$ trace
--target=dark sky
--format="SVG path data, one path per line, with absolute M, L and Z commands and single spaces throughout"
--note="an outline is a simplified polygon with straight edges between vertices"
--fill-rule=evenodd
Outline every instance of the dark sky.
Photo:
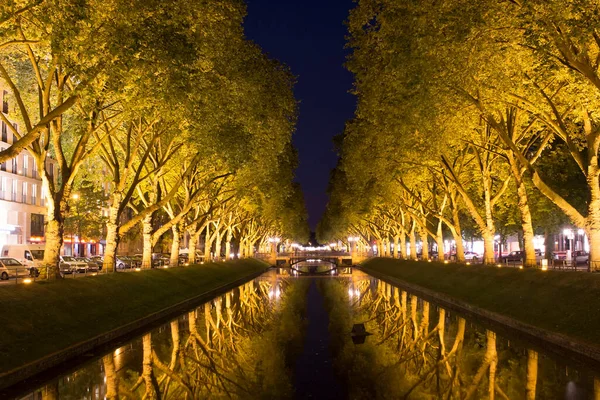
M 327 200 L 326 190 L 330 171 L 335 167 L 336 159 L 332 141 L 333 136 L 343 131 L 345 121 L 353 116 L 356 98 L 348 93 L 352 86 L 352 76 L 343 66 L 346 54 L 345 43 L 346 28 L 343 23 L 347 18 L 349 10 L 355 5 L 351 0 L 247 0 L 248 12 L 245 23 L 246 36 L 260 45 L 269 56 L 287 64 L 298 80 L 295 89 L 296 98 L 300 101 L 298 123 L 294 143 L 299 152 L 300 164 L 295 176 L 303 188 L 311 229 L 315 228 L 324 210 Z

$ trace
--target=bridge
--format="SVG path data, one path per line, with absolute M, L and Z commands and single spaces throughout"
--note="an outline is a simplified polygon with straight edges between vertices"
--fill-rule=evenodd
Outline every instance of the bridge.
M 324 251 L 309 252 L 301 251 L 296 252 L 284 253 L 278 253 L 275 258 L 275 265 L 280 266 L 293 267 L 300 263 L 307 262 L 323 262 L 328 263 L 335 267 L 344 265 L 347 266 L 351 266 L 353 262 L 352 256 L 346 252 Z

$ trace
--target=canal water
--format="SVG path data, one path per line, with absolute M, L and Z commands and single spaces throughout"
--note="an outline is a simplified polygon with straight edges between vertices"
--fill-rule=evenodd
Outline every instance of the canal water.
M 42 381 L 25 382 L 0 395 L 4 399 L 351 399 L 597 399 L 600 395 L 599 367 L 565 355 L 557 356 L 543 343 L 528 343 L 502 329 L 501 333 L 459 313 L 452 312 L 357 270 L 347 268 L 336 270 L 324 265 L 307 264 L 294 269 L 275 269 L 178 317 L 130 341 L 90 357 L 79 365 L 66 366 L 55 376 Z

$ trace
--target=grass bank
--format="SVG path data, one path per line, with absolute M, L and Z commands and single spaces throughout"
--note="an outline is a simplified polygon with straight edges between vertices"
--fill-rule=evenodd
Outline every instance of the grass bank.
M 375 258 L 362 263 L 363 271 L 378 273 L 446 295 L 469 304 L 545 330 L 569 336 L 600 348 L 600 275 L 580 272 L 544 271 L 540 270 L 490 267 L 408 261 L 380 258 Z
M 248 259 L 221 263 L 209 263 L 187 267 L 101 275 L 79 279 L 68 279 L 51 282 L 40 281 L 33 284 L 0 287 L 0 333 L 0 374 L 34 361 L 73 345 L 90 339 L 209 291 L 264 270 L 268 266 L 261 261 Z

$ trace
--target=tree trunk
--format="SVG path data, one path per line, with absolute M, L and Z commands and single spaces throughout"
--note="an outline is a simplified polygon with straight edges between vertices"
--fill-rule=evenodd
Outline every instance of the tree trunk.
M 547 227 L 544 231 L 544 241 L 545 253 L 545 257 L 548 261 L 553 260 L 553 255 L 555 243 L 554 242 L 554 236 L 552 232 L 551 233 Z
M 206 262 L 211 261 L 212 237 L 211 239 L 210 230 L 210 225 L 209 223 L 206 227 L 205 241 L 204 248 L 204 261 Z
M 201 231 L 196 231 L 198 232 L 193 232 L 190 234 L 190 238 L 188 244 L 188 263 L 191 265 L 196 263 L 196 248 Z
M 117 375 L 115 370 L 114 357 L 112 352 L 102 358 L 105 373 L 106 381 L 106 389 L 105 400 L 116 400 L 119 398 L 118 393 L 118 384 Z
M 414 222 L 409 233 L 410 247 L 410 253 L 409 258 L 412 260 L 416 260 L 417 258 L 416 242 L 415 231 L 415 227 Z
M 436 241 L 438 256 L 438 261 L 444 261 L 445 257 L 444 252 L 444 248 L 443 227 L 443 221 L 439 220 L 437 226 L 436 237 Z
M 508 157 L 511 170 L 517 186 L 518 205 L 523 233 L 523 249 L 525 253 L 524 261 L 524 267 L 534 267 L 537 265 L 536 260 L 535 249 L 533 241 L 534 237 L 534 233 L 531 215 L 528 203 L 528 197 L 526 189 L 519 166 L 511 152 Z
M 148 215 L 142 219 L 142 225 L 143 249 L 142 264 L 142 268 L 147 269 L 153 268 L 152 267 L 152 215 Z
M 231 258 L 231 242 L 229 238 L 228 238 L 225 243 L 225 260 L 230 260 Z
M 156 390 L 156 383 L 155 385 L 156 378 L 154 377 L 152 361 L 153 357 L 152 355 L 152 351 L 151 334 L 147 334 L 143 336 L 143 356 L 142 377 L 145 383 L 145 390 L 144 399 L 158 399 L 158 394 Z
M 456 260 L 459 262 L 465 262 L 463 239 L 462 238 L 462 231 L 460 221 L 460 217 L 458 207 L 453 207 L 452 212 L 453 223 L 454 229 L 452 232 L 455 243 L 456 249 Z
M 47 221 L 45 229 L 45 247 L 43 265 L 46 269 L 48 279 L 54 279 L 61 278 L 60 269 L 59 271 L 60 252 L 63 242 L 63 224 L 59 221 L 55 219 Z
M 526 400 L 535 400 L 536 396 L 536 388 L 538 372 L 538 353 L 533 350 L 528 350 L 527 370 L 526 385 Z
M 589 256 L 589 270 L 593 272 L 600 271 L 600 229 L 587 229 L 587 234 L 589 242 L 590 251 Z
M 426 229 L 422 226 L 419 230 L 419 234 L 422 244 L 422 260 L 428 260 L 429 258 L 428 238 L 428 234 Z
M 406 255 L 407 251 L 406 240 L 406 233 L 404 229 L 403 228 L 400 237 L 400 248 L 401 246 L 400 253 L 400 257 L 403 259 L 407 259 Z
M 50 180 L 48 180 L 53 178 L 47 176 L 44 167 L 45 160 L 38 160 L 38 171 L 42 179 L 42 184 L 47 194 L 46 203 L 47 210 L 46 214 L 45 237 L 45 250 L 42 264 L 46 269 L 46 275 L 48 279 L 56 279 L 61 278 L 59 266 L 60 258 L 60 252 L 63 244 L 64 230 L 64 219 L 67 209 L 67 201 L 61 200 L 70 195 L 70 191 L 64 191 L 60 194 L 54 193 L 58 197 L 54 197 L 53 193 L 50 189 Z
M 107 232 L 106 233 L 106 243 L 103 262 L 103 270 L 108 271 L 115 272 L 116 266 L 116 254 L 119 242 L 119 237 L 118 230 L 119 226 L 118 222 L 119 214 L 119 208 L 116 202 L 118 201 L 113 195 L 112 204 L 109 209 L 109 216 L 106 225 Z
M 42 396 L 41 399 L 44 400 L 59 400 L 59 393 L 58 380 L 55 380 L 55 381 L 45 386 L 42 392 Z
M 215 250 L 215 257 L 216 261 L 220 261 L 221 260 L 222 240 L 222 235 L 220 231 L 219 233 L 218 227 L 216 231 Z
M 173 236 L 172 245 L 171 243 L 170 266 L 172 267 L 177 267 L 179 263 L 179 258 L 180 236 L 180 228 L 179 224 L 174 224 L 171 228 Z
M 483 232 L 482 234 L 484 242 L 484 251 L 483 260 L 484 264 L 495 264 L 494 251 L 494 232 L 487 232 Z
M 397 259 L 398 257 L 398 252 L 399 240 L 399 236 L 397 235 L 395 236 L 394 237 L 394 245 L 393 254 L 393 258 Z

